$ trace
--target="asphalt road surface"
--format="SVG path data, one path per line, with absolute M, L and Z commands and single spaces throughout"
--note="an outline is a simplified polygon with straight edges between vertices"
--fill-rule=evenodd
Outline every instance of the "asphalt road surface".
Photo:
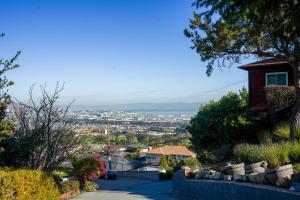
M 73 200 L 173 200 L 178 199 L 172 195 L 171 189 L 172 185 L 171 181 L 152 181 L 137 179 L 117 177 L 119 178 L 116 180 L 100 180 L 96 182 L 100 184 L 100 188 L 98 191 L 94 192 L 83 193 Z

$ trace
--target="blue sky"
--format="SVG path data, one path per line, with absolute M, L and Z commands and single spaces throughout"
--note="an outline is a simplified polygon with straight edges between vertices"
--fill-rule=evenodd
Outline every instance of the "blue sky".
M 205 73 L 205 63 L 201 62 L 199 56 L 190 48 L 191 42 L 183 35 L 183 31 L 188 25 L 188 21 L 192 14 L 192 1 L 188 0 L 57 0 L 1 0 L 1 32 L 6 32 L 6 37 L 0 40 L 0 58 L 7 58 L 19 49 L 23 52 L 17 62 L 22 66 L 6 75 L 17 83 L 10 89 L 10 93 L 18 99 L 23 100 L 27 98 L 28 88 L 33 84 L 40 85 L 46 83 L 50 91 L 58 81 L 65 82 L 65 88 L 62 98 L 63 103 L 76 99 L 75 105 L 95 105 L 112 104 L 145 103 L 205 102 L 211 99 L 218 98 L 229 91 L 237 91 L 247 84 L 247 73 L 233 66 L 229 69 L 215 69 L 211 77 L 207 77 Z

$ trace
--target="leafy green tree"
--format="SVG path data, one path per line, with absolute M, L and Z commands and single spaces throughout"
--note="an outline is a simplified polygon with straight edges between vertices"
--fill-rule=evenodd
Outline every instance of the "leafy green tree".
M 200 153 L 204 150 L 211 150 L 219 147 L 226 144 L 233 145 L 242 141 L 255 142 L 256 140 L 256 132 L 261 128 L 263 121 L 259 118 L 253 118 L 248 116 L 246 112 L 247 108 L 247 100 L 248 98 L 246 89 L 242 89 L 239 94 L 231 92 L 224 96 L 218 101 L 212 101 L 207 104 L 200 107 L 199 111 L 195 117 L 193 117 L 187 129 L 192 135 L 191 141 L 195 150 Z
M 168 170 L 170 170 L 171 167 L 168 165 L 168 160 L 166 155 L 162 155 L 161 158 L 161 159 L 159 163 L 159 167 L 160 166 L 165 169 Z
M 291 121 L 291 131 L 290 138 L 294 139 L 295 133 L 300 131 L 300 22 L 300 2 L 297 0 L 283 0 L 279 1 L 269 0 L 248 0 L 244 1 L 222 0 L 198 0 L 194 3 L 195 9 L 193 17 L 190 21 L 189 28 L 185 30 L 185 35 L 191 39 L 192 47 L 200 56 L 202 61 L 207 62 L 207 75 L 211 74 L 213 70 L 213 66 L 223 67 L 237 63 L 242 59 L 252 56 L 262 58 L 282 58 L 288 61 L 294 71 L 294 80 L 297 98 L 292 112 Z
M 19 55 L 20 55 L 20 51 L 19 51 L 10 59 L 0 59 L 0 140 L 7 137 L 11 133 L 12 127 L 12 123 L 11 123 L 7 120 L 5 120 L 6 116 L 6 110 L 11 101 L 11 97 L 10 96 L 7 92 L 7 88 L 8 88 L 14 84 L 14 82 L 10 80 L 9 81 L 5 75 L 6 73 L 7 72 L 16 68 L 20 66 L 19 65 L 14 63 Z M 4 37 L 5 35 L 4 33 L 0 33 L 0 38 Z

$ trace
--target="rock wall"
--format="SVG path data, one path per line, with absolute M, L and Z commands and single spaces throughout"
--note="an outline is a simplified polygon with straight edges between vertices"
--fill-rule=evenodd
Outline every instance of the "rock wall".
M 272 186 L 264 185 L 258 185 L 247 183 L 242 183 L 222 181 L 206 180 L 197 180 L 187 179 L 184 175 L 183 171 L 179 171 L 174 174 L 172 182 L 173 182 L 173 192 L 179 196 L 188 197 L 188 199 L 199 200 L 300 200 L 300 193 L 288 191 L 288 190 Z

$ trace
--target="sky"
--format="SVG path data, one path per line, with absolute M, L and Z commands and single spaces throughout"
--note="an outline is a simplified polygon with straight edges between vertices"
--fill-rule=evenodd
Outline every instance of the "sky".
M 220 70 L 216 68 L 211 76 L 207 78 L 205 65 L 194 51 L 190 49 L 191 43 L 183 34 L 183 30 L 188 27 L 189 19 L 193 13 L 192 0 L 59 0 L 0 0 L 1 10 L 0 14 L 1 22 L 0 32 L 6 33 L 5 37 L 0 40 L 0 58 L 9 58 L 18 50 L 23 51 L 17 62 L 21 67 L 8 73 L 7 77 L 15 82 L 14 86 L 9 89 L 9 93 L 17 99 L 23 101 L 28 98 L 28 90 L 30 86 L 35 85 L 35 90 L 39 90 L 39 85 L 47 84 L 47 88 L 52 91 L 57 82 L 66 83 L 61 102 L 65 103 L 75 99 L 75 105 L 104 105 L 138 103 L 199 103 L 207 102 L 212 99 L 216 99 L 230 91 L 237 91 L 243 87 L 247 87 L 247 73 L 234 65 L 230 68 Z

